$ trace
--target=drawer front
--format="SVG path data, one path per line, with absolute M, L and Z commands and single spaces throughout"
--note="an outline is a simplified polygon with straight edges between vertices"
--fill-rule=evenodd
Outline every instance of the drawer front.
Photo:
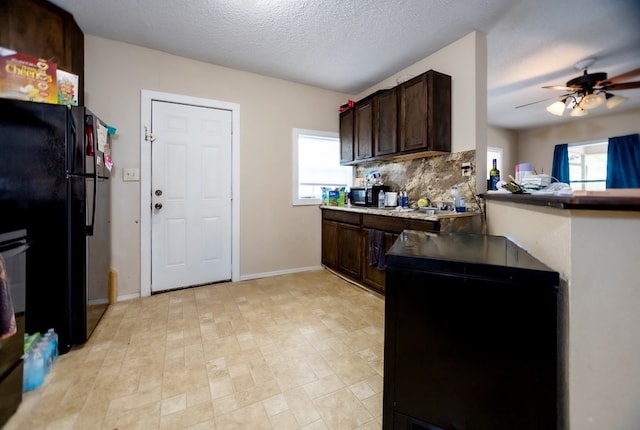
M 420 220 L 408 219 L 406 225 L 406 229 L 412 230 L 427 231 L 436 231 L 440 230 L 439 225 L 439 221 L 424 221 Z
M 328 220 L 340 222 L 359 226 L 361 222 L 361 214 L 357 213 L 341 211 L 327 209 L 322 211 L 323 215 L 323 220 Z
M 385 231 L 395 233 L 397 234 L 402 232 L 406 227 L 406 220 L 401 218 L 395 218 L 390 216 L 368 215 L 363 215 L 362 225 L 364 229 L 365 228 Z

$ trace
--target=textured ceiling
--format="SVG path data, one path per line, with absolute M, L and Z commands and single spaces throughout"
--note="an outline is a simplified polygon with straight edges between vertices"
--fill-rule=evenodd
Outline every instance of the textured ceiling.
M 513 107 L 559 94 L 539 87 L 546 85 L 564 85 L 566 81 L 580 74 L 572 65 L 593 55 L 598 59 L 589 72 L 604 71 L 612 76 L 640 67 L 640 1 L 634 0 L 263 0 L 51 0 L 73 14 L 85 33 L 155 49 L 224 66 L 352 94 L 356 94 L 475 30 L 486 33 L 488 45 L 488 109 L 490 125 L 516 129 L 576 119 L 555 117 L 545 111 L 545 103 L 519 109 Z M 640 107 L 640 90 L 626 90 L 622 93 L 633 100 L 617 110 Z

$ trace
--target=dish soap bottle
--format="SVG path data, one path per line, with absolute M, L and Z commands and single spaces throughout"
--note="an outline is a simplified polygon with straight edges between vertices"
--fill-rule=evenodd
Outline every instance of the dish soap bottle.
M 385 194 L 383 190 L 380 190 L 378 197 L 378 208 L 384 208 L 385 206 Z

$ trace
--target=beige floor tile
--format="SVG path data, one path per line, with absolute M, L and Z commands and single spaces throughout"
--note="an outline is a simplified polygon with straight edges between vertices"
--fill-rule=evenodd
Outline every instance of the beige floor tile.
M 333 430 L 353 429 L 366 423 L 375 418 L 351 392 L 347 389 L 343 389 L 333 393 L 317 399 L 313 402 L 328 427 Z
M 244 430 L 248 428 L 258 430 L 272 430 L 272 428 L 268 417 L 261 403 L 255 403 L 253 404 L 224 415 L 216 416 L 215 420 L 217 428 L 228 430 Z
M 273 429 L 282 430 L 296 430 L 300 428 L 296 419 L 292 412 L 288 410 L 286 410 L 269 418 Z
M 23 402 L 4 430 L 87 429 L 188 429 L 192 430 L 277 429 L 335 430 L 342 429 L 379 430 L 381 426 L 384 319 L 384 302 L 382 298 L 345 282 L 325 270 L 231 283 L 225 283 L 170 292 L 111 305 L 88 342 L 61 356 L 41 388 L 24 395 Z

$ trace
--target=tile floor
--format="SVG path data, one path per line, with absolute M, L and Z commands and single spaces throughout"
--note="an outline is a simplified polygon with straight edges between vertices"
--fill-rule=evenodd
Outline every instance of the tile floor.
M 149 429 L 277 429 L 380 429 L 382 416 L 384 299 L 346 282 L 327 271 L 322 270 L 261 279 L 193 288 L 119 303 L 110 306 L 88 343 L 61 356 L 41 387 L 24 395 L 23 403 L 4 429 L 106 429 L 110 430 Z

